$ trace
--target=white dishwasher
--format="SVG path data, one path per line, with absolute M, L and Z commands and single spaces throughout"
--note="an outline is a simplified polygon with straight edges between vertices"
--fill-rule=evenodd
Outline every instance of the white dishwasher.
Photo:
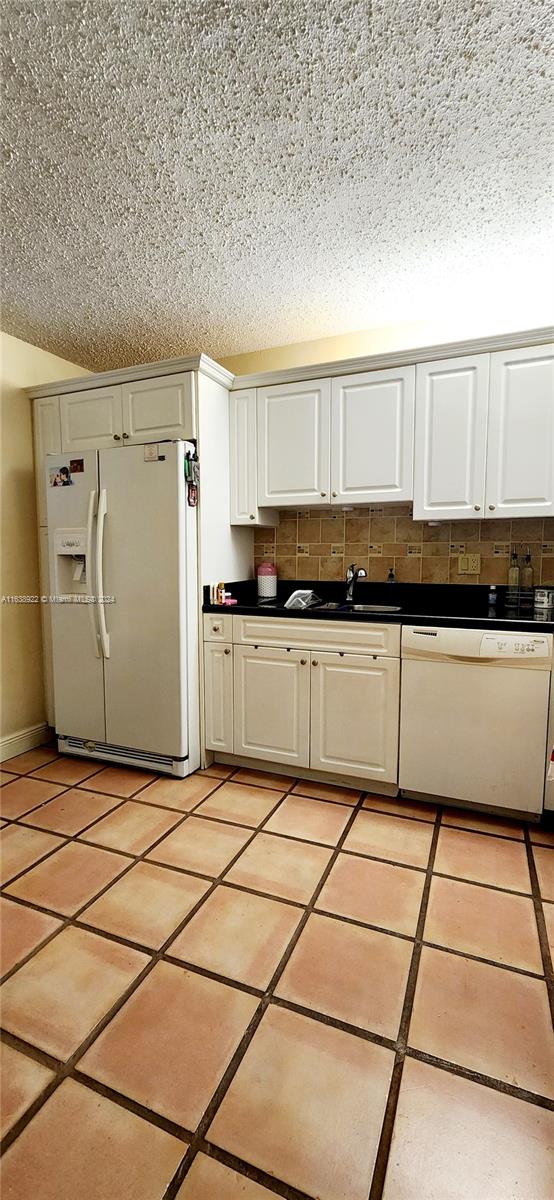
M 401 652 L 402 660 L 399 786 L 403 791 L 441 797 L 486 807 L 532 813 L 542 812 L 546 771 L 547 733 L 552 662 L 552 635 L 426 626 L 402 628 Z

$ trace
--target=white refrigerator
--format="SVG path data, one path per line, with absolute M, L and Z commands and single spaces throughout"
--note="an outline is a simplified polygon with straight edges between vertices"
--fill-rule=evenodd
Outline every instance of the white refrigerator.
M 188 506 L 184 459 L 192 444 L 176 441 L 46 456 L 53 654 L 55 727 L 60 751 L 185 776 L 199 767 L 199 708 L 196 508 Z

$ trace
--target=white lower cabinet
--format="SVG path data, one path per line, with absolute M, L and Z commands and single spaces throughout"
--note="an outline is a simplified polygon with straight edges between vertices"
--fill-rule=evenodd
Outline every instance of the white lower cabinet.
M 233 658 L 231 645 L 213 641 L 204 643 L 205 665 L 205 706 L 206 728 L 206 747 L 211 750 L 232 753 L 233 749 Z
M 234 754 L 269 760 L 299 767 L 309 767 L 310 683 L 309 652 L 271 647 L 235 645 L 234 653 Z
M 312 769 L 382 780 L 388 783 L 396 782 L 398 757 L 400 663 L 398 659 L 345 654 L 315 652 L 311 661 L 311 712 L 310 765 Z
M 381 627 L 382 643 L 393 650 L 393 654 L 350 653 L 309 648 L 292 648 L 262 644 L 263 632 L 260 626 L 260 643 L 241 644 L 245 618 L 233 617 L 234 645 L 205 641 L 205 704 L 207 749 L 296 767 L 396 784 L 398 773 L 400 662 L 394 655 L 398 626 Z M 315 646 L 330 635 L 328 624 L 320 634 L 314 633 Z M 288 622 L 291 637 L 299 633 L 297 622 Z M 333 624 L 336 640 L 340 639 L 340 626 Z M 309 629 L 304 630 L 308 647 L 310 643 Z

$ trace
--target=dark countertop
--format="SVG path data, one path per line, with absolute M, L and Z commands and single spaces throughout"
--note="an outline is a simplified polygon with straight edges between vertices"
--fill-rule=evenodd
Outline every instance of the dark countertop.
M 350 621 L 410 625 L 435 625 L 464 628 L 481 627 L 522 632 L 554 633 L 554 614 L 551 609 L 546 613 L 535 614 L 527 601 L 515 606 L 508 603 L 507 588 L 498 586 L 496 608 L 491 608 L 488 603 L 489 587 L 485 585 L 370 583 L 359 581 L 355 586 L 354 603 L 400 605 L 401 612 L 394 613 L 360 613 L 346 610 L 286 609 L 282 606 L 293 591 L 300 588 L 313 590 L 320 599 L 326 602 L 344 602 L 346 584 L 342 582 L 279 581 L 276 601 L 258 601 L 256 580 L 227 583 L 226 588 L 239 603 L 231 607 L 209 604 L 209 588 L 204 588 L 203 612 L 245 615 L 264 615 L 297 620 Z

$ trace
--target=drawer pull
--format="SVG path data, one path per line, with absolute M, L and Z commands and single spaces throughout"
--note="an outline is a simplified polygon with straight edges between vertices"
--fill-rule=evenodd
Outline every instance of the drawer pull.
M 304 657 L 300 661 L 300 665 L 304 666 L 305 664 L 306 666 L 307 661 Z
M 230 647 L 229 649 L 228 647 L 224 649 L 224 653 L 225 655 L 229 655 L 231 652 Z
M 212 632 L 216 633 L 220 632 L 221 628 L 221 626 L 217 625 L 213 625 L 212 628 Z
M 313 667 L 317 667 L 319 665 L 317 660 L 313 659 L 315 660 L 312 660 L 312 665 Z

